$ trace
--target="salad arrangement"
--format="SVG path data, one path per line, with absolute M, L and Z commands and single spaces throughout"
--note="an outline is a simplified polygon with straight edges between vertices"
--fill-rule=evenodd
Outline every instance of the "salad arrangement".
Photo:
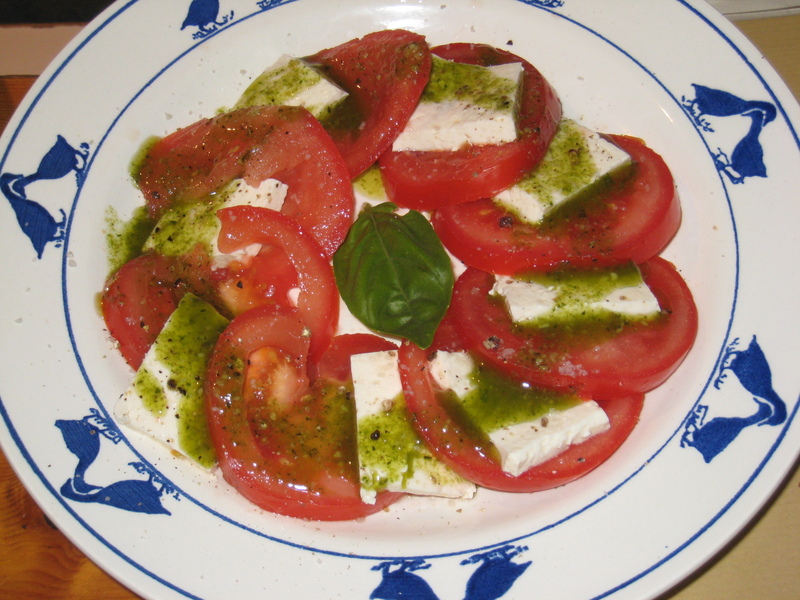
M 302 77 L 284 65 L 258 78 L 234 107 L 147 144 L 133 170 L 147 207 L 129 234 L 130 251 L 110 277 L 100 299 L 105 323 L 137 377 L 121 403 L 122 418 L 135 426 L 134 403 L 156 423 L 173 420 L 167 442 L 204 468 L 215 468 L 244 496 L 264 509 L 301 518 L 331 520 L 360 518 L 389 506 L 408 492 L 468 496 L 475 485 L 506 491 L 531 492 L 568 483 L 599 465 L 618 449 L 637 422 L 646 392 L 666 381 L 690 349 L 697 331 L 697 314 L 690 292 L 674 266 L 657 256 L 679 228 L 680 208 L 668 167 L 642 140 L 616 134 L 602 138 L 626 158 L 610 171 L 597 173 L 584 138 L 562 116 L 557 93 L 525 59 L 490 46 L 459 43 L 430 48 L 422 36 L 398 29 L 374 33 L 301 59 Z M 540 192 L 545 215 L 536 222 L 497 198 L 532 178 L 567 197 L 559 206 Z M 533 439 L 576 407 L 598 407 L 600 425 L 568 424 L 552 452 Z M 397 370 L 370 387 L 362 382 L 351 356 L 392 356 Z M 353 185 L 378 171 L 388 202 L 356 202 Z M 434 149 L 395 148 L 396 139 L 411 128 L 432 129 Z M 302 100 L 300 92 L 320 84 L 344 92 Z M 504 437 L 524 428 L 520 449 L 510 450 Z M 511 119 L 512 138 L 492 138 Z M 533 307 L 538 314 L 515 318 L 515 311 Z M 507 453 L 522 461 L 515 471 L 508 466 Z M 348 311 L 360 325 L 348 326 Z

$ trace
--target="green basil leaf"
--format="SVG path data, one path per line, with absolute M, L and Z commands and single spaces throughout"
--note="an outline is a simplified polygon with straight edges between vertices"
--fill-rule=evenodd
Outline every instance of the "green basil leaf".
M 333 257 L 334 272 L 341 296 L 349 309 L 360 321 L 370 328 L 381 333 L 406 338 L 423 348 L 430 346 L 435 332 L 449 305 L 454 284 L 454 275 L 450 259 L 429 221 L 419 212 L 411 211 L 401 216 L 395 213 L 396 205 L 387 202 L 374 207 L 366 206 L 350 229 L 347 237 Z

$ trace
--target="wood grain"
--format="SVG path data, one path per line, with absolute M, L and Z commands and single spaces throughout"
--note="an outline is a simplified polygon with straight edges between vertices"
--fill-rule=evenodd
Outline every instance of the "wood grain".
M 22 485 L 3 454 L 0 453 L 0 495 L 3 500 L 0 517 L 0 598 L 27 600 L 86 600 L 90 599 L 117 600 L 134 600 L 138 597 L 117 582 L 94 564 L 65 537 L 42 512 Z

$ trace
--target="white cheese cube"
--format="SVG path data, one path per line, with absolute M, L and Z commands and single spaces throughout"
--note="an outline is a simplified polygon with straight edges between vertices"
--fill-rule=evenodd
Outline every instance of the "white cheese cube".
M 519 90 L 521 86 L 523 69 L 521 63 L 515 63 L 485 67 L 451 62 L 437 57 L 433 57 L 431 76 L 418 105 L 406 126 L 393 143 L 393 151 L 454 151 L 466 145 L 486 145 L 507 143 L 517 139 L 516 119 Z
M 556 456 L 572 445 L 581 443 L 591 437 L 608 429 L 610 425 L 607 415 L 595 401 L 588 401 L 563 411 L 552 411 L 540 418 L 533 421 L 501 428 L 489 434 L 490 439 L 500 453 L 502 469 L 513 476 L 519 476 L 527 470 Z
M 147 353 L 129 388 L 123 394 L 115 406 L 115 416 L 119 422 L 162 443 L 175 452 L 185 456 L 204 469 L 211 469 L 217 463 L 209 435 L 205 410 L 203 385 L 208 357 L 219 335 L 228 323 L 212 306 L 190 294 L 186 294 Z
M 626 268 L 558 276 L 544 276 L 528 279 L 517 279 L 506 276 L 497 276 L 491 293 L 501 296 L 504 300 L 512 320 L 516 323 L 556 322 L 582 317 L 602 316 L 604 312 L 633 317 L 644 317 L 657 314 L 660 309 L 657 298 L 643 281 L 637 267 Z
M 452 390 L 460 398 L 464 398 L 477 387 L 471 376 L 475 368 L 474 362 L 467 352 L 449 352 L 439 350 L 429 362 L 429 371 L 433 378 L 442 389 Z
M 236 108 L 251 106 L 274 105 L 303 106 L 319 119 L 323 118 L 349 94 L 327 78 L 316 68 L 300 58 L 283 55 L 252 82 L 236 104 Z
M 403 397 L 396 350 L 352 355 L 351 362 L 357 418 L 359 466 L 362 485 L 361 496 L 366 503 L 374 503 L 377 491 L 386 490 L 418 495 L 440 496 L 451 498 L 471 498 L 475 492 L 475 485 L 463 479 L 434 457 L 420 439 L 410 422 Z
M 590 437 L 607 429 L 610 425 L 607 416 L 596 402 L 588 401 L 563 410 L 551 410 L 539 418 L 502 427 L 486 433 L 501 455 L 501 469 L 516 477 L 528 469 L 561 453 L 571 445 L 581 443 Z M 444 389 L 452 389 L 461 400 L 466 401 L 465 406 L 469 415 L 467 396 L 480 387 L 480 380 L 476 384 L 473 379 L 474 363 L 469 354 L 464 352 L 438 352 L 429 363 L 430 371 L 435 381 Z M 504 398 L 497 398 L 496 402 L 502 402 Z
M 629 164 L 631 156 L 598 134 L 566 118 L 561 123 L 558 131 L 551 143 L 545 156 L 537 167 L 517 184 L 495 196 L 494 202 L 524 221 L 531 224 L 539 223 L 551 211 L 588 190 L 604 177 Z
M 219 209 L 235 206 L 256 206 L 280 211 L 288 190 L 287 185 L 275 179 L 264 180 L 256 187 L 251 186 L 242 179 L 236 179 L 206 201 L 174 205 L 162 216 L 142 248 L 146 251 L 154 250 L 162 254 L 175 256 L 191 252 L 198 243 L 206 246 L 212 259 L 212 270 L 224 267 L 234 261 L 258 254 L 261 248 L 261 244 L 253 244 L 227 255 L 220 252 L 217 244 L 221 226 L 216 214 Z

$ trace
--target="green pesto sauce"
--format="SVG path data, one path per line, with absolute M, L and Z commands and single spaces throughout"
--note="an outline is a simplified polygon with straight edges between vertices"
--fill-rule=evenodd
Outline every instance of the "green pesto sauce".
M 129 165 L 129 174 L 134 182 L 138 182 L 140 170 L 143 163 L 153 145 L 158 142 L 161 138 L 157 136 L 149 136 L 142 144 L 133 157 Z
M 205 411 L 203 384 L 207 361 L 218 337 L 228 323 L 211 305 L 191 294 L 186 294 L 159 335 L 153 347 L 155 360 L 169 370 L 171 374 L 167 386 L 181 395 L 175 417 L 178 421 L 178 442 L 183 451 L 206 469 L 212 467 L 216 461 L 214 449 L 210 439 Z M 138 374 L 134 383 L 137 392 L 144 400 L 145 406 L 157 415 L 166 410 L 166 402 L 162 391 L 154 392 L 153 376 L 141 378 L 141 388 Z
M 373 165 L 363 173 L 353 180 L 354 188 L 363 195 L 369 198 L 377 200 L 386 198 L 386 193 L 383 184 L 379 168 L 377 165 Z
M 141 254 L 144 244 L 153 228 L 153 220 L 149 217 L 146 206 L 140 206 L 135 210 L 131 219 L 127 221 L 121 220 L 115 208 L 110 205 L 105 211 L 107 254 L 111 272 L 114 272 L 131 259 Z
M 132 384 L 138 395 L 142 398 L 144 406 L 154 415 L 161 416 L 167 411 L 167 399 L 161 385 L 154 375 L 147 368 L 140 368 L 135 375 Z
M 358 135 L 365 122 L 365 117 L 364 113 L 353 95 L 348 95 L 339 102 L 329 107 L 330 108 L 317 118 L 327 131 L 345 132 L 349 132 L 354 136 Z
M 486 67 L 453 62 L 433 56 L 430 78 L 419 101 L 437 103 L 449 101 L 462 101 L 494 111 L 505 111 L 512 107 L 517 93 L 517 82 L 496 75 Z
M 638 166 L 634 163 L 627 164 L 600 177 L 593 183 L 572 196 L 567 202 L 563 202 L 550 211 L 538 225 L 541 231 L 553 235 L 566 235 L 570 237 L 577 248 L 585 247 L 595 252 L 602 252 L 605 238 L 605 228 L 613 226 L 613 220 L 610 224 L 608 219 L 613 219 L 613 212 L 610 218 L 607 211 L 609 198 L 623 190 L 628 183 L 636 177 Z M 600 224 L 592 228 L 584 226 L 597 218 Z
M 465 398 L 459 398 L 452 392 L 444 394 L 441 398 L 449 413 L 462 423 L 467 419 L 471 428 L 480 432 L 476 437 L 480 438 L 482 434 L 488 434 L 500 428 L 534 420 L 552 411 L 566 410 L 580 403 L 580 399 L 573 395 L 524 385 L 505 376 L 495 369 L 480 363 L 472 372 L 472 380 L 475 387 Z
M 221 224 L 216 214 L 236 187 L 243 184 L 240 180 L 234 180 L 215 193 L 207 197 L 204 202 L 195 201 L 175 204 L 163 214 L 151 232 L 144 245 L 144 250 L 154 250 L 162 255 L 175 256 L 190 253 L 199 243 L 209 251 L 220 230 Z
M 643 284 L 641 273 L 636 265 L 631 264 L 622 266 L 590 270 L 561 269 L 544 275 L 536 274 L 523 278 L 540 285 L 557 288 L 558 292 L 553 309 L 532 321 L 520 326 L 532 325 L 539 329 L 551 328 L 560 334 L 566 331 L 572 331 L 597 340 L 605 334 L 613 334 L 618 332 L 627 324 L 649 322 L 660 314 L 632 315 L 615 313 L 601 306 L 589 306 L 599 301 L 618 288 L 633 287 Z
M 433 456 L 419 437 L 410 421 L 403 396 L 399 395 L 394 401 L 391 410 L 362 418 L 357 423 L 357 442 L 360 470 L 361 486 L 368 490 L 384 490 L 390 482 L 402 481 L 403 487 L 420 470 L 435 479 L 441 486 L 464 481 L 461 477 L 451 471 Z
M 289 103 L 292 98 L 317 84 L 325 78 L 320 72 L 301 59 L 293 58 L 286 64 L 276 69 L 264 72 L 250 84 L 237 102 L 234 108 L 265 105 L 283 105 Z M 322 119 L 329 115 L 339 101 L 334 103 L 304 106 L 316 117 Z
M 566 119 L 561 122 L 558 130 L 542 160 L 537 167 L 516 185 L 524 191 L 536 197 L 546 206 L 553 206 L 555 194 L 559 193 L 563 198 L 570 198 L 579 190 L 589 185 L 596 176 L 597 169 L 584 136 L 576 123 Z

